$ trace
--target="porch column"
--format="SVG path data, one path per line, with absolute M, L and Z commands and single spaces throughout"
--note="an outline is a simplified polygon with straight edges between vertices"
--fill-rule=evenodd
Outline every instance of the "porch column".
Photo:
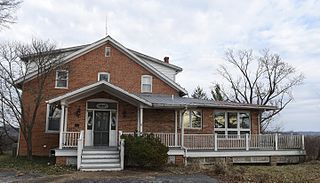
M 177 120 L 177 116 L 178 114 L 176 109 L 174 115 L 175 113 L 175 147 L 179 146 L 178 145 L 178 127 Z
M 184 147 L 184 125 L 182 119 L 182 112 L 180 112 L 180 117 L 181 131 L 181 147 Z
M 139 106 L 137 110 L 137 131 L 138 135 L 141 135 L 143 132 L 143 107 L 141 106 Z
M 59 149 L 62 149 L 63 141 L 63 134 L 64 128 L 65 112 L 65 101 L 61 101 L 61 116 L 60 120 L 59 139 Z
M 140 105 L 140 133 L 142 136 L 143 132 L 143 109 Z

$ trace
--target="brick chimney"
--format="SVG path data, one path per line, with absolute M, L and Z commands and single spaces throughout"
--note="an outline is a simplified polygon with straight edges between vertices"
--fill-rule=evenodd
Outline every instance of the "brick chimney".
M 167 57 L 164 57 L 164 61 L 165 63 L 169 63 L 169 57 L 165 56 Z

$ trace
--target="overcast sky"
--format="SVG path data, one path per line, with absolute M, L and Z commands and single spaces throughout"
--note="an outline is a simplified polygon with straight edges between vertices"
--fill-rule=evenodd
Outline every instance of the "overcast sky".
M 259 0 L 239 1 L 204 1 L 200 0 L 186 1 L 158 0 L 138 1 L 110 0 L 106 1 L 92 0 L 83 1 L 77 0 L 54 0 L 50 1 L 44 0 L 24 0 L 17 14 L 17 23 L 11 26 L 11 28 L 0 32 L 0 40 L 17 40 L 29 43 L 33 37 L 54 40 L 59 47 L 65 47 L 91 43 L 105 36 L 105 17 L 108 16 L 108 33 L 125 46 L 161 59 L 165 56 L 169 56 L 172 63 L 182 67 L 184 71 L 178 75 L 177 81 L 191 93 L 198 84 L 209 93 L 212 82 L 220 82 L 216 69 L 222 64 L 225 50 L 229 48 L 236 49 L 253 49 L 258 51 L 264 48 L 268 48 L 274 52 L 279 53 L 285 61 L 296 67 L 299 72 L 303 72 L 306 77 L 304 84 L 293 91 L 295 99 L 281 115 L 277 120 L 284 130 L 320 131 L 320 1 L 288 1 L 284 0 L 266 1 Z

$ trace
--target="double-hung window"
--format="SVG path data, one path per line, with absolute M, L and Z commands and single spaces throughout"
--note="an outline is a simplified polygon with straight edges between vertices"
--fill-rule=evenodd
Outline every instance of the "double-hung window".
M 182 113 L 182 123 L 184 128 L 196 129 L 200 129 L 202 126 L 202 111 L 200 110 L 187 110 Z
M 46 127 L 46 131 L 49 132 L 58 132 L 60 128 L 61 110 L 61 105 L 57 104 L 47 104 L 47 112 Z
M 144 93 L 152 93 L 152 76 L 148 75 L 142 75 L 141 78 L 141 92 Z
M 226 111 L 218 111 L 214 113 L 215 133 L 217 133 L 223 135 L 239 135 L 243 134 L 250 133 L 251 122 L 250 113 L 248 112 L 227 111 Z
M 110 74 L 106 72 L 99 72 L 98 75 L 98 81 L 102 81 L 103 80 L 109 82 L 110 82 Z
M 66 70 L 57 70 L 56 73 L 56 77 L 55 88 L 68 88 L 68 71 Z

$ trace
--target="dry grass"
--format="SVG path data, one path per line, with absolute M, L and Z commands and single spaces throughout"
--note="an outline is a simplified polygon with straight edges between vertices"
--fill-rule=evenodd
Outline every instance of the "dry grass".
M 253 166 L 255 165 L 236 165 L 232 166 L 222 165 L 215 165 L 211 166 L 210 171 L 206 171 L 208 175 L 210 175 L 226 182 L 246 182 L 269 183 L 291 183 L 316 182 L 320 182 L 320 161 L 312 161 L 314 162 L 309 162 L 301 164 L 289 165 L 273 166 L 259 165 Z

